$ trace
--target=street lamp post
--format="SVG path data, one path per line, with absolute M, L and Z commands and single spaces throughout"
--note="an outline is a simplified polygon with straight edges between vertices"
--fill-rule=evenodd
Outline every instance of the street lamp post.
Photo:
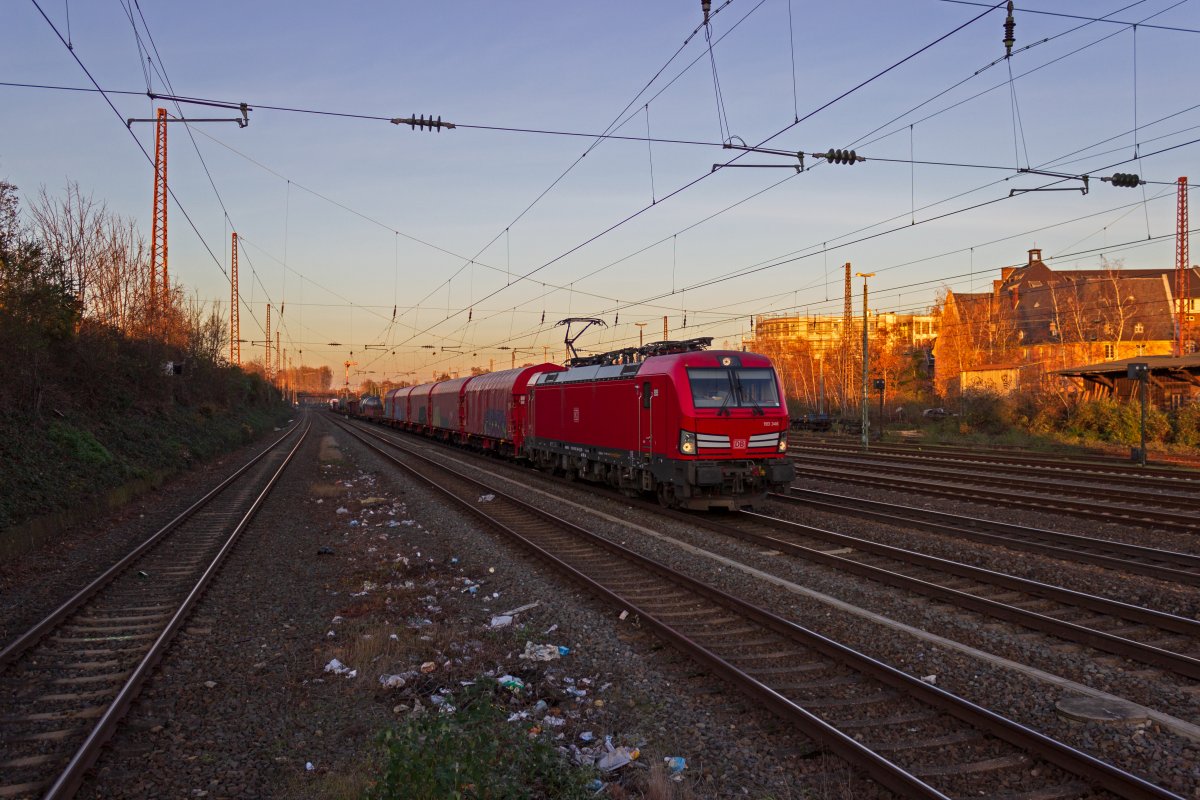
M 633 323 L 639 328 L 639 350 L 644 344 L 644 329 L 648 323 L 644 322 Z
M 861 423 L 861 445 L 863 450 L 867 450 L 869 446 L 868 374 L 869 362 L 868 307 L 868 299 L 867 278 L 874 277 L 875 273 L 867 273 L 857 272 L 856 276 L 863 278 L 863 305 L 862 328 L 862 366 L 861 399 L 862 416 Z

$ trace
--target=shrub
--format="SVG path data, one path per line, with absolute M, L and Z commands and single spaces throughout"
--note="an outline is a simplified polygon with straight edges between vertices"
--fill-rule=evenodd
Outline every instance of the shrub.
M 1083 438 L 1130 445 L 1139 444 L 1141 411 L 1139 404 L 1122 404 L 1109 399 L 1102 399 L 1079 404 L 1067 422 L 1070 430 Z M 1166 415 L 1160 411 L 1147 408 L 1146 442 L 1157 442 L 1165 439 L 1171 427 Z
M 91 466 L 102 466 L 114 460 L 111 454 L 89 431 L 79 429 L 62 423 L 54 422 L 49 425 L 48 434 L 51 442 L 66 453 L 69 457 Z
M 1170 418 L 1171 430 L 1171 443 L 1191 447 L 1200 447 L 1200 401 L 1179 409 Z
M 368 796 L 380 800 L 408 799 L 413 800 L 471 797 L 504 800 L 520 798 L 584 798 L 591 795 L 585 788 L 593 773 L 567 763 L 550 742 L 538 737 L 530 737 L 523 726 L 506 722 L 507 712 L 496 699 L 496 681 L 481 681 L 453 698 L 458 709 L 453 713 L 441 713 L 435 710 L 420 717 L 411 717 L 380 735 L 386 758 L 385 772 Z
M 962 422 L 968 430 L 992 434 L 1001 434 L 1013 426 L 1014 406 L 1012 402 L 991 392 L 968 391 L 964 396 L 962 402 Z

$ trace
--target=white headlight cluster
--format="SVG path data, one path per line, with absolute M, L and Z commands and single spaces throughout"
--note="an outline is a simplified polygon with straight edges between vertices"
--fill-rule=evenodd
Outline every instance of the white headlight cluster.
M 694 455 L 697 451 L 697 445 L 695 433 L 687 431 L 681 430 L 680 434 L 679 449 L 681 453 L 688 455 Z

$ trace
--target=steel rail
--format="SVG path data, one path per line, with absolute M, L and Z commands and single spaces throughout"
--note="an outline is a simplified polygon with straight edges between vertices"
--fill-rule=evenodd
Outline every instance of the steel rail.
M 990 447 L 979 448 L 935 443 L 872 443 L 871 450 L 902 454 L 927 454 L 933 457 L 967 457 L 971 460 L 1037 464 L 1050 467 L 1096 469 L 1119 474 L 1200 480 L 1197 462 L 1162 460 L 1158 466 L 1143 466 L 1131 464 L 1126 457 L 1094 453 L 1054 454 L 1018 448 Z M 853 439 L 813 438 L 791 430 L 789 444 L 794 441 L 797 447 L 813 446 L 827 449 L 848 450 L 857 449 L 861 446 L 857 436 Z
M 994 504 L 1030 509 L 1041 512 L 1064 513 L 1078 517 L 1193 533 L 1200 529 L 1200 518 L 1190 514 L 1178 514 L 1145 509 L 1074 501 L 1064 498 L 1033 498 L 1010 492 L 997 491 L 940 482 L 912 480 L 890 476 L 874 474 L 868 477 L 859 472 L 805 466 L 802 462 L 794 464 L 798 475 L 807 475 L 817 479 L 868 486 L 877 489 L 899 489 L 971 502 L 984 501 Z
M 95 762 L 101 748 L 112 734 L 119 720 L 129 708 L 151 670 L 156 664 L 238 540 L 255 515 L 306 438 L 311 426 L 310 421 L 301 433 L 293 447 L 228 538 L 136 668 L 44 796 L 44 800 L 64 800 L 73 796 L 81 783 L 85 772 Z M 272 446 L 271 450 L 284 440 L 282 436 Z
M 1170 671 L 1194 679 L 1200 679 L 1200 661 L 1195 658 L 1088 627 L 1065 621 L 877 566 L 782 539 L 745 530 L 734 524 L 672 512 L 673 516 L 733 538 L 751 542 L 800 558 L 864 577 L 904 590 L 950 602 L 959 607 Z M 735 518 L 891 559 L 1109 615 L 1177 634 L 1193 637 L 1200 637 L 1200 622 L 1113 600 L 960 563 L 754 512 L 741 511 Z
M 795 487 L 790 487 L 788 494 L 770 493 L 770 499 L 790 504 L 798 504 L 828 513 L 847 515 L 905 526 L 918 523 L 922 530 L 988 544 L 1156 578 L 1200 587 L 1200 555 L 1150 548 L 1123 542 L 1118 542 L 921 508 Z M 1104 550 L 1120 555 L 1107 555 L 1088 551 Z
M 1030 494 L 1052 497 L 1057 501 L 1060 497 L 1091 498 L 1097 500 L 1113 500 L 1155 508 L 1168 508 L 1176 510 L 1200 510 L 1200 495 L 1190 487 L 1171 487 L 1176 491 L 1185 492 L 1192 491 L 1192 495 L 1156 493 L 1145 487 L 1141 490 L 1116 488 L 1065 481 L 1061 476 L 1050 482 L 1047 477 L 1025 479 L 1000 476 L 992 473 L 968 472 L 949 466 L 910 465 L 883 458 L 876 458 L 861 452 L 857 454 L 809 454 L 802 456 L 791 455 L 792 459 L 808 465 L 856 468 L 879 474 L 900 474 L 904 476 L 963 481 L 973 485 L 1023 490 Z M 1085 480 L 1081 475 L 1075 481 Z
M 1134 467 L 1121 468 L 1102 464 L 986 454 L 967 452 L 949 454 L 873 445 L 869 452 L 875 456 L 906 463 L 925 463 L 947 465 L 974 465 L 995 473 L 1027 475 L 1046 472 L 1048 476 L 1087 479 L 1096 479 L 1100 482 L 1135 487 L 1192 490 L 1200 489 L 1200 473 L 1195 471 L 1146 468 L 1146 472 Z M 837 453 L 849 455 L 862 455 L 862 451 L 849 445 L 833 446 L 808 443 L 793 445 L 789 443 L 791 453 Z
M 273 451 L 282 440 L 292 434 L 300 423 L 296 423 L 261 452 L 123 557 L 35 625 L 12 641 L 0 651 L 0 666 L 7 664 L 32 645 L 75 610 L 111 582 L 139 557 L 192 516 L 226 488 Z
M 492 487 L 377 434 L 373 437 L 419 460 L 501 498 L 537 518 L 565 529 L 584 541 L 604 549 L 741 614 L 770 629 L 868 675 L 974 727 L 1045 760 L 1105 790 L 1127 798 L 1179 798 L 1171 792 L 957 696 L 761 608 L 690 577 Z M 579 571 L 512 528 L 490 517 L 484 508 L 457 495 L 368 440 L 359 430 L 342 426 L 371 449 L 435 489 L 471 515 L 499 529 L 615 605 L 633 611 L 660 633 L 765 703 L 770 710 L 798 723 L 802 731 L 892 790 L 907 797 L 945 797 L 942 793 L 812 714 L 805 709 Z

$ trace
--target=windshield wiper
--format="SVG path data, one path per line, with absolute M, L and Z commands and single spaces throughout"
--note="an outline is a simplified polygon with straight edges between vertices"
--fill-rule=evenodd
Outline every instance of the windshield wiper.
M 765 415 L 765 413 L 759 404 L 755 401 L 753 397 L 744 391 L 744 388 L 740 378 L 735 378 L 735 385 L 739 398 L 740 406 L 747 400 L 753 409 L 752 415 Z
M 718 417 L 724 415 L 731 415 L 727 407 L 729 402 L 733 395 L 732 390 L 726 392 L 724 400 L 718 410 L 717 415 Z

